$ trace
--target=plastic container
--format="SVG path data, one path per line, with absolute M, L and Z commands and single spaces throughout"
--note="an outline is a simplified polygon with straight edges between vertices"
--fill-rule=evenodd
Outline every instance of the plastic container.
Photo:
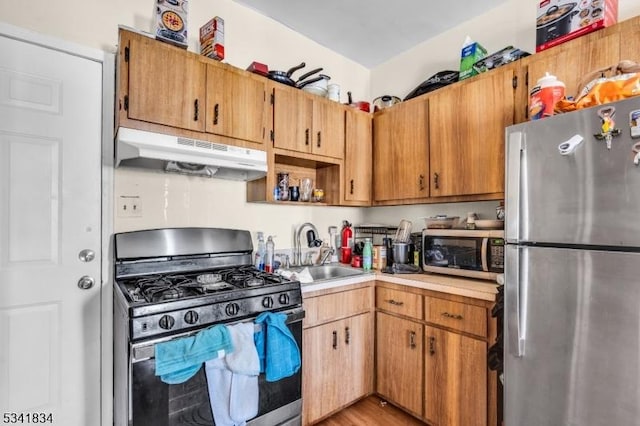
M 264 270 L 265 266 L 266 247 L 265 245 L 263 232 L 257 232 L 258 245 L 256 250 L 254 266 L 259 270 Z
M 266 244 L 266 255 L 264 268 L 265 272 L 274 272 L 274 257 L 275 245 L 272 236 L 268 236 Z
M 368 271 L 372 269 L 372 245 L 371 238 L 365 238 L 365 241 L 362 254 L 362 266 L 365 271 Z
M 556 76 L 552 75 L 547 72 L 544 77 L 540 78 L 530 92 L 529 105 L 529 116 L 530 120 L 535 120 L 554 115 L 554 108 L 556 103 L 564 98 L 565 94 L 565 84 L 557 79 Z

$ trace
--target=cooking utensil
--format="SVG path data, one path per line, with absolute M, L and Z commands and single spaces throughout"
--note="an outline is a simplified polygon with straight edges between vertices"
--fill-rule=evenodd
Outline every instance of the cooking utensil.
M 395 264 L 404 264 L 409 263 L 410 244 L 405 242 L 393 242 L 393 259 Z
M 399 97 L 388 95 L 384 95 L 374 99 L 373 103 L 374 107 L 374 111 L 378 111 L 378 110 L 390 107 L 402 101 Z
M 322 97 L 326 97 L 328 92 L 328 81 L 330 77 L 321 73 L 319 76 L 308 80 L 302 83 L 299 87 L 303 90 L 308 92 Z
M 296 87 L 296 83 L 291 77 L 294 72 L 306 66 L 306 65 L 303 61 L 302 63 L 289 69 L 288 71 L 275 71 L 277 70 L 268 71 L 268 78 L 278 82 L 289 86 Z
M 449 229 L 453 227 L 457 224 L 459 217 L 455 216 L 456 217 L 450 217 L 443 215 L 432 217 L 424 217 L 425 221 L 426 228 L 431 229 Z
M 296 82 L 296 86 L 301 87 L 298 85 L 305 83 L 306 83 L 305 80 L 306 79 L 317 73 L 318 73 L 324 69 L 322 68 L 317 68 L 315 69 L 310 71 L 300 76 Z
M 481 219 L 483 220 L 477 219 L 475 221 L 475 227 L 478 229 L 503 229 L 504 225 L 504 221 L 503 220 Z
M 402 219 L 397 229 L 395 234 L 394 243 L 409 243 L 410 237 L 412 226 L 412 222 Z
M 348 101 L 347 105 L 361 110 L 366 112 L 370 112 L 370 106 L 369 102 L 362 101 L 356 102 L 354 103 L 352 100 L 352 96 L 350 91 L 347 92 L 348 97 Z
M 567 33 L 571 32 L 571 22 L 573 17 L 580 12 L 574 9 L 578 3 L 573 3 L 566 3 L 560 6 L 553 5 L 542 15 L 537 18 L 536 37 L 536 45 L 540 45 Z

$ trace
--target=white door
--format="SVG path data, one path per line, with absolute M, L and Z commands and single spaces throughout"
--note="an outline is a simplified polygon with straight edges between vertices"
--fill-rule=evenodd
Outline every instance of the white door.
M 65 426 L 91 426 L 100 424 L 100 385 L 101 249 L 101 145 L 102 63 L 0 36 L 0 188 L 0 417 L 0 422 L 19 424 L 41 423 Z M 82 276 L 96 281 L 89 289 L 78 288 Z M 93 250 L 96 258 L 80 260 L 82 250 Z

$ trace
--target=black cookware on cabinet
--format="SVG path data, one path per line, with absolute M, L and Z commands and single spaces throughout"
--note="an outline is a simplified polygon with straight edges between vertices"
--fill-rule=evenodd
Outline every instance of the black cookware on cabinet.
M 537 18 L 536 24 L 537 28 L 536 33 L 536 42 L 538 46 L 558 37 L 569 33 L 571 29 L 571 20 L 580 11 L 574 10 L 577 4 L 575 3 L 567 3 L 560 6 L 552 6 L 542 15 Z
M 296 83 L 291 77 L 294 72 L 306 66 L 305 62 L 291 68 L 287 71 L 274 71 L 276 70 L 269 71 L 268 76 L 269 79 L 276 81 L 289 86 L 296 87 Z

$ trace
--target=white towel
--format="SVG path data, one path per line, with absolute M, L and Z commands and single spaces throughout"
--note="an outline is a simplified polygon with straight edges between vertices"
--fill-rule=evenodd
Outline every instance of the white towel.
M 254 323 L 243 323 L 227 327 L 234 346 L 233 352 L 228 352 L 224 359 L 216 359 L 205 362 L 205 370 L 207 378 L 210 402 L 216 426 L 244 426 L 247 420 L 253 418 L 258 414 L 259 404 L 258 378 L 259 370 L 259 361 L 257 351 L 253 342 Z M 251 374 L 242 374 L 242 372 Z
M 258 355 L 254 341 L 254 324 L 250 322 L 227 326 L 231 338 L 234 350 L 226 355 L 225 360 L 227 367 L 234 373 L 250 376 L 255 376 L 259 375 L 260 369 L 260 365 Z

